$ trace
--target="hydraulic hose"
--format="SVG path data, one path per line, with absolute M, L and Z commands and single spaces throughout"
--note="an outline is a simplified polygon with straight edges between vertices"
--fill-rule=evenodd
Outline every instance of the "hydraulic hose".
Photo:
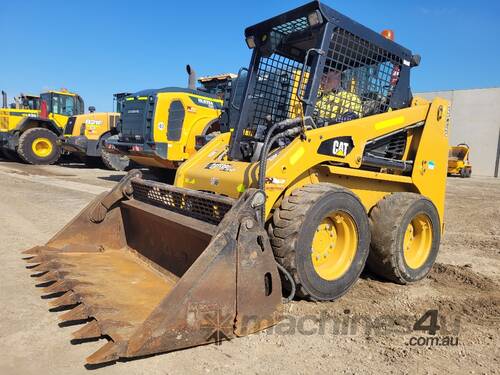
M 264 145 L 262 149 L 261 158 L 259 161 L 259 169 L 258 188 L 263 192 L 265 188 L 265 177 L 267 166 L 267 157 L 270 150 L 273 144 L 279 139 L 283 137 L 289 137 L 297 135 L 301 132 L 301 127 L 297 127 L 289 129 L 282 132 L 278 133 L 269 140 L 267 144 Z M 259 219 L 261 224 L 264 225 L 265 221 L 265 202 L 260 208 L 260 212 Z
M 280 138 L 287 136 L 293 136 L 299 134 L 302 129 L 301 127 L 297 127 L 283 131 L 273 136 L 273 133 L 279 128 L 289 128 L 299 124 L 302 125 L 302 118 L 296 118 L 294 119 L 289 119 L 273 124 L 269 129 L 266 135 L 261 151 L 259 163 L 259 169 L 258 188 L 262 191 L 264 191 L 265 181 L 265 175 L 266 171 L 268 154 L 273 144 Z M 289 272 L 284 267 L 278 263 L 276 263 L 279 270 L 289 282 L 291 286 L 290 294 L 285 299 L 285 303 L 290 302 L 294 298 L 296 291 L 296 286 L 293 278 Z M 264 225 L 265 221 L 265 202 L 263 203 L 259 211 L 259 217 L 261 225 Z
M 285 128 L 300 124 L 301 124 L 303 119 L 300 117 L 292 119 L 287 119 L 274 124 L 268 129 L 264 142 L 263 146 L 270 142 L 269 141 L 275 130 L 280 127 L 284 127 Z M 263 148 L 261 152 L 260 159 L 262 159 L 263 155 L 264 147 Z
M 259 178 L 258 183 L 259 189 L 264 189 L 266 167 L 268 154 L 272 146 L 279 138 L 286 137 L 291 137 L 299 134 L 302 129 L 301 127 L 294 127 L 296 128 L 291 128 L 276 134 L 271 139 L 270 131 L 266 136 L 261 152 L 259 163 Z M 291 123 L 286 127 L 291 127 L 297 123 Z M 269 130 L 276 130 L 272 128 Z
M 278 270 L 282 272 L 286 279 L 290 282 L 291 288 L 289 295 L 286 297 L 284 303 L 288 303 L 292 301 L 295 295 L 296 291 L 296 285 L 294 280 L 290 273 L 280 264 L 276 262 Z

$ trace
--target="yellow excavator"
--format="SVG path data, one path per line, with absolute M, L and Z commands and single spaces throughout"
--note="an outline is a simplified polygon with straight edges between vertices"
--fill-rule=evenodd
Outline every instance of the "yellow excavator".
M 8 108 L 6 93 L 2 91 L 3 101 L 2 108 L 0 108 L 0 151 L 9 158 L 14 159 L 18 156 L 26 163 L 38 165 L 56 163 L 62 153 L 58 143 L 58 138 L 62 133 L 69 117 L 84 113 L 84 101 L 78 94 L 72 93 L 65 89 L 58 91 L 46 91 L 39 96 L 27 95 L 22 95 Z
M 46 244 L 24 252 L 46 296 L 57 297 L 49 303 L 56 309 L 71 309 L 59 318 L 65 322 L 87 322 L 72 337 L 78 340 L 105 338 L 108 343 L 85 360 L 92 365 L 180 349 L 245 335 L 270 327 L 281 319 L 282 304 L 296 298 L 317 301 L 338 299 L 353 287 L 366 264 L 380 277 L 402 284 L 417 282 L 428 274 L 436 258 L 444 225 L 444 205 L 448 144 L 448 102 L 438 97 L 431 102 L 413 96 L 409 88 L 411 70 L 419 64 L 420 57 L 394 41 L 392 31 L 379 34 L 316 0 L 245 29 L 245 40 L 253 54 L 244 79 L 237 79 L 245 90 L 240 100 L 231 100 L 231 114 L 225 120 L 230 132 L 219 134 L 178 168 L 174 186 L 143 179 L 139 171 L 133 170 L 108 193 L 100 195 Z

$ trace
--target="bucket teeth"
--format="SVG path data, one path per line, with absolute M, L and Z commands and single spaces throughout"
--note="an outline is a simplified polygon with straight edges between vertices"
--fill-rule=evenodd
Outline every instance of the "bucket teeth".
M 72 336 L 73 340 L 82 340 L 86 339 L 99 338 L 102 334 L 98 324 L 97 321 L 94 320 L 88 323 L 78 330 L 72 333 Z
M 58 318 L 63 322 L 68 321 L 72 321 L 83 320 L 88 319 L 90 314 L 89 313 L 88 309 L 82 303 L 71 310 L 63 314 Z
M 50 260 L 52 261 L 41 263 L 29 269 L 37 272 L 37 273 L 60 269 L 61 265 L 60 263 L 54 260 Z
M 52 259 L 49 256 L 40 254 L 33 257 L 26 259 L 26 262 L 30 264 L 38 264 L 49 261 Z
M 54 300 L 49 302 L 50 307 L 58 308 L 64 306 L 68 306 L 76 304 L 79 302 L 77 295 L 70 291 L 68 291 L 68 292 Z
M 86 358 L 86 363 L 92 365 L 105 363 L 115 361 L 119 358 L 119 355 L 117 346 L 114 342 L 110 341 L 107 343 L 94 353 Z
M 45 283 L 53 281 L 57 281 L 62 280 L 67 273 L 68 272 L 49 271 L 38 277 L 37 278 L 37 282 L 41 283 Z
M 71 285 L 66 281 L 60 280 L 49 286 L 43 288 L 44 294 L 51 294 L 63 292 L 66 292 L 71 289 Z

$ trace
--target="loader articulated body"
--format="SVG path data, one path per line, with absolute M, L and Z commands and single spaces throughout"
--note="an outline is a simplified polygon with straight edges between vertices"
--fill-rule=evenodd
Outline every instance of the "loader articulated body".
M 437 255 L 442 230 L 448 142 L 447 102 L 439 98 L 431 102 L 412 97 L 409 85 L 410 68 L 418 65 L 419 58 L 403 47 L 318 2 L 312 2 L 246 29 L 245 38 L 253 53 L 246 75 L 241 101 L 230 102 L 231 111 L 223 126 L 233 130 L 215 137 L 178 169 L 174 186 L 144 180 L 138 171 L 131 171 L 110 193 L 101 195 L 45 245 L 26 251 L 41 281 L 51 283 L 44 292 L 60 294 L 51 306 L 75 307 L 60 318 L 65 321 L 88 321 L 87 325 L 74 334 L 74 338 L 106 337 L 110 341 L 86 361 L 97 363 L 179 349 L 252 333 L 277 323 L 281 317 L 282 289 L 301 298 L 318 301 L 338 299 L 355 284 L 366 263 L 375 274 L 401 284 L 416 282 L 427 275 Z
M 119 122 L 121 109 L 123 105 L 123 100 L 131 93 L 117 93 L 113 95 L 116 106 L 114 112 L 96 112 L 92 110 L 90 113 L 73 116 L 69 118 L 63 134 L 59 139 L 63 150 L 76 154 L 83 158 L 88 165 L 94 166 L 97 161 L 102 161 L 105 167 L 112 170 L 125 170 L 129 164 L 129 160 L 126 156 L 108 153 L 105 149 L 105 141 L 110 137 L 118 134 L 117 127 L 117 123 Z
M 188 64 L 187 68 L 190 79 L 190 88 L 169 87 L 156 90 L 144 90 L 126 97 L 123 104 L 122 115 L 118 128 L 120 133 L 107 140 L 108 151 L 124 155 L 139 164 L 149 167 L 153 172 L 161 177 L 173 176 L 178 166 L 206 142 L 214 132 L 220 132 L 219 118 L 221 114 L 224 94 L 234 75 L 228 74 L 207 77 L 203 77 L 198 80 L 203 87 L 196 88 L 194 84 L 194 72 Z
M 23 97 L 9 108 L 0 108 L 0 149 L 7 157 L 12 158 L 19 156 L 24 161 L 31 164 L 53 164 L 58 160 L 61 152 L 57 139 L 62 133 L 69 117 L 80 114 L 84 112 L 84 102 L 80 96 L 65 90 L 59 91 L 50 91 L 42 93 L 38 99 L 34 96 Z

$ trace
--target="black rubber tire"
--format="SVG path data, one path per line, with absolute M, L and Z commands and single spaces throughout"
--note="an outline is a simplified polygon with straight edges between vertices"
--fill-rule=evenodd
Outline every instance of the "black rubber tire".
M 472 172 L 471 168 L 467 168 L 466 171 L 466 176 L 464 177 L 469 178 L 470 178 L 472 173 Z
M 149 170 L 155 177 L 159 182 L 170 184 L 173 184 L 175 180 L 176 170 L 172 169 L 164 168 L 152 167 L 148 167 Z
M 284 267 L 288 270 L 294 279 L 297 289 L 297 296 L 313 300 L 334 300 L 342 296 L 355 284 L 364 267 L 369 252 L 370 236 L 368 217 L 364 208 L 357 196 L 348 189 L 337 185 L 326 183 L 319 183 L 305 186 L 292 192 L 289 196 L 284 197 L 280 207 L 274 211 L 272 222 L 268 228 L 275 258 Z M 311 243 L 316 229 L 322 219 L 333 211 L 344 211 L 352 217 L 357 227 L 358 239 L 358 248 L 354 259 L 350 267 L 343 276 L 336 280 L 330 281 L 321 278 L 314 269 L 311 258 Z
M 460 171 L 460 177 L 462 178 L 466 178 L 467 176 L 467 172 L 465 168 L 462 168 Z
M 20 136 L 17 151 L 20 157 L 27 163 L 35 165 L 47 165 L 54 164 L 60 158 L 61 150 L 57 143 L 58 137 L 54 132 L 44 128 L 33 128 L 28 130 L 27 130 Z M 32 146 L 33 141 L 38 138 L 47 138 L 52 144 L 52 152 L 46 157 L 41 158 L 33 153 Z
M 370 214 L 371 242 L 370 254 L 367 263 L 369 269 L 377 275 L 391 281 L 401 284 L 415 282 L 424 278 L 430 272 L 438 253 L 441 234 L 439 215 L 433 203 L 422 195 L 413 193 L 393 193 L 383 198 L 372 210 Z M 432 223 L 432 241 L 430 253 L 423 265 L 417 269 L 409 268 L 405 261 L 403 251 L 403 242 L 406 229 L 413 218 L 420 213 L 427 215 Z
M 107 169 L 117 171 L 126 171 L 129 166 L 130 160 L 127 156 L 123 155 L 109 153 L 103 149 L 101 151 L 101 156 L 102 162 Z

